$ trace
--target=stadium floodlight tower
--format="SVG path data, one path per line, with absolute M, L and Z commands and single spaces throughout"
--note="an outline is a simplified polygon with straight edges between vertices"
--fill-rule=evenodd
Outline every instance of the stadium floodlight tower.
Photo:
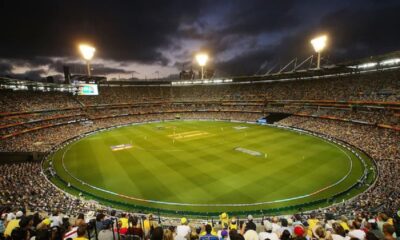
M 320 69 L 320 63 L 321 53 L 325 47 L 326 45 L 327 37 L 326 35 L 322 35 L 322 36 L 317 37 L 311 40 L 311 43 L 314 49 L 318 55 L 317 64 L 317 69 Z
M 89 45 L 85 44 L 80 44 L 79 47 L 80 53 L 81 51 L 82 57 L 86 60 L 87 66 L 87 74 L 89 78 L 91 75 L 90 66 L 90 62 L 92 59 L 96 50 L 95 48 Z
M 200 53 L 196 55 L 196 60 L 200 66 L 201 68 L 201 79 L 205 78 L 204 77 L 204 67 L 206 64 L 208 60 L 208 55 L 204 53 Z

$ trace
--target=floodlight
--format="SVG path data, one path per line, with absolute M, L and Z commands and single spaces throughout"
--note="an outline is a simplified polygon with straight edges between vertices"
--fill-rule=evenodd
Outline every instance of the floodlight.
M 208 55 L 204 53 L 200 53 L 196 55 L 196 60 L 201 67 L 201 79 L 205 78 L 204 77 L 204 67 L 206 64 L 208 60 Z
M 89 45 L 85 44 L 80 44 L 79 47 L 80 53 L 81 51 L 82 56 L 85 60 L 90 61 L 93 57 L 96 50 L 95 48 Z
M 208 55 L 203 53 L 198 54 L 196 55 L 196 59 L 199 65 L 203 67 L 204 66 L 205 66 L 208 60 Z
M 325 47 L 326 46 L 327 36 L 325 35 L 321 36 L 320 36 L 311 40 L 311 44 L 313 45 L 314 49 L 317 53 L 322 51 Z
M 91 76 L 90 63 L 90 59 L 91 61 L 93 57 L 96 50 L 95 48 L 89 45 L 85 44 L 80 44 L 79 47 L 80 53 L 81 51 L 82 57 L 86 60 L 87 66 L 87 74 L 89 78 Z
M 325 47 L 326 45 L 327 40 L 327 36 L 326 35 L 322 35 L 322 36 L 317 37 L 311 40 L 311 43 L 314 49 L 318 54 L 317 65 L 317 69 L 321 68 L 320 67 L 320 57 L 321 53 Z

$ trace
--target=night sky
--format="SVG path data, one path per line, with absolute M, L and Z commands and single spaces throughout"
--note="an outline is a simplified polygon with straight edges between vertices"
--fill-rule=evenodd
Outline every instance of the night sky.
M 220 0 L 198 1 L 192 0 L 128 1 L 74 0 L 62 1 L 54 0 L 28 1 L 12 0 L 0 0 L 0 76 L 36 79 L 49 75 L 61 75 L 63 64 L 70 65 L 73 73 L 84 73 L 83 62 L 77 49 L 77 43 L 86 42 L 93 44 L 97 50 L 93 63 L 93 74 L 105 75 L 109 78 L 148 78 L 166 77 L 177 74 L 183 69 L 198 68 L 193 59 L 196 52 L 205 50 L 211 57 L 208 65 L 215 70 L 217 76 L 248 75 L 265 73 L 274 66 L 282 66 L 295 57 L 303 59 L 314 53 L 309 39 L 323 33 L 329 34 L 329 44 L 323 55 L 323 63 L 327 64 L 400 50 L 400 0 L 368 0 L 293 1 L 279 0 L 274 1 L 264 0 Z

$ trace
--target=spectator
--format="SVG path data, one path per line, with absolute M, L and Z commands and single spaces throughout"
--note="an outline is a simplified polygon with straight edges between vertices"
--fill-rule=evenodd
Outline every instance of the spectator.
M 87 236 L 86 238 L 86 233 L 87 229 L 86 226 L 82 226 L 84 225 L 80 226 L 79 226 L 77 230 L 77 237 L 73 239 L 76 240 L 88 240 Z
M 210 224 L 208 224 L 205 226 L 205 230 L 206 234 L 200 237 L 200 240 L 219 240 L 217 236 L 213 235 L 212 235 L 211 231 L 212 233 L 212 228 Z
M 223 229 L 228 229 L 229 223 L 229 217 L 227 213 L 224 212 L 219 216 L 220 218 L 221 225 Z
M 129 226 L 127 234 L 130 235 L 138 236 L 140 238 L 144 237 L 143 236 L 143 230 L 138 223 L 138 218 L 135 216 L 130 216 L 129 219 Z
M 155 222 L 153 220 L 153 215 L 151 214 L 150 213 L 146 219 L 146 216 L 143 222 L 145 237 L 150 235 L 151 234 L 153 229 L 157 226 Z
M 229 225 L 229 229 L 232 230 L 236 230 L 238 229 L 237 225 L 237 221 L 236 217 L 232 217 L 230 222 Z
M 313 238 L 321 240 L 324 239 L 330 239 L 329 233 L 327 232 L 326 231 L 321 225 L 317 224 L 316 224 L 312 230 L 312 232 Z
M 263 224 L 264 226 L 265 232 L 260 232 L 259 235 L 259 240 L 267 240 L 265 239 L 274 240 L 279 240 L 279 238 L 277 234 L 272 232 L 272 223 L 270 221 L 266 220 L 265 219 Z
M 126 213 L 122 213 L 120 218 L 119 219 L 119 228 L 120 234 L 124 234 L 123 235 L 127 233 L 129 225 L 129 221 L 127 217 L 127 214 Z
M 395 238 L 393 236 L 395 232 L 395 230 L 393 226 L 394 225 L 388 224 L 390 223 L 386 223 L 383 225 L 383 229 L 384 239 L 387 240 L 395 240 Z
M 284 230 L 290 231 L 288 232 L 292 235 L 293 232 L 291 227 L 288 226 L 288 220 L 285 218 L 281 218 L 281 228 L 279 230 L 279 235 L 283 235 L 282 234 Z
M 379 230 L 378 225 L 375 219 L 371 219 L 368 221 L 371 227 L 369 231 L 368 232 L 373 234 L 379 239 L 383 239 L 384 237 L 383 233 Z
M 150 240 L 163 240 L 164 231 L 163 231 L 162 227 L 155 227 L 151 235 Z
M 19 226 L 14 228 L 11 233 L 11 239 L 14 240 L 26 240 L 30 239 L 31 234 L 30 233 L 30 229 L 33 224 L 33 217 L 31 216 L 22 216 L 19 222 Z
M 280 240 L 289 240 L 291 239 L 291 235 L 289 231 L 288 230 L 284 230 L 281 235 L 280 238 Z
M 23 214 L 20 210 L 16 215 L 16 219 L 13 219 L 8 222 L 5 229 L 4 234 L 4 235 L 6 238 L 11 236 L 12 231 L 16 228 L 19 227 L 19 223 Z M 13 214 L 9 215 L 12 216 L 12 215 Z
M 306 240 L 305 236 L 306 234 L 306 232 L 303 226 L 302 225 L 298 225 L 296 226 L 295 226 L 293 231 L 294 235 L 294 240 Z
M 80 226 L 85 224 L 84 214 L 83 213 L 79 213 L 79 214 L 75 222 L 74 226 Z
M 332 240 L 344 240 L 346 236 L 346 233 L 343 227 L 340 223 L 334 222 L 332 225 L 333 233 L 332 231 L 331 237 L 332 235 Z
M 47 219 L 41 220 L 43 221 L 39 223 L 36 228 L 36 236 L 35 240 L 46 240 L 50 239 L 51 236 L 50 231 L 50 226 L 51 222 L 49 218 L 45 218 Z
M 189 236 L 191 232 L 191 228 L 188 226 L 188 222 L 187 218 L 183 217 L 182 219 L 181 217 L 181 224 L 177 226 L 176 231 L 177 236 L 184 237 Z
M 51 223 L 51 227 L 60 227 L 62 224 L 62 219 L 60 215 L 59 217 L 59 213 L 58 210 L 54 210 L 51 217 L 50 218 Z
M 278 217 L 274 217 L 271 219 L 272 223 L 272 232 L 277 233 L 277 234 L 281 232 L 281 230 L 280 232 L 281 226 L 279 225 L 279 221 Z
M 102 213 L 98 213 L 96 216 L 96 231 L 99 232 L 103 229 L 104 222 L 103 224 L 103 222 L 105 218 L 105 215 Z
M 245 240 L 259 240 L 258 235 L 256 231 L 256 226 L 254 222 L 253 223 L 253 219 L 252 215 L 248 215 L 248 220 L 246 224 L 244 226 L 243 224 L 244 231 L 243 238 L 244 236 Z
M 367 232 L 366 234 L 366 238 L 364 239 L 369 240 L 378 240 L 381 238 L 378 238 L 375 234 L 371 232 Z
M 364 231 L 360 229 L 361 227 L 361 222 L 357 219 L 353 221 L 351 230 L 349 231 L 348 235 L 352 238 L 356 238 L 360 240 L 364 240 L 366 235 Z
M 164 231 L 163 240 L 174 240 L 173 232 L 169 229 L 167 229 Z M 184 237 L 183 239 L 185 239 Z
M 113 240 L 115 239 L 115 235 L 112 229 L 112 225 L 113 225 L 111 220 L 109 219 L 102 221 L 102 229 L 98 231 L 98 240 Z M 97 223 L 96 226 L 97 228 Z
M 221 235 L 220 240 L 229 240 L 228 231 L 224 229 L 224 230 L 221 231 Z
M 348 220 L 346 216 L 341 216 L 340 224 L 347 234 L 349 232 L 350 228 L 348 225 Z
M 378 219 L 377 217 L 378 221 L 377 224 L 379 229 L 383 232 L 383 226 L 386 222 L 387 224 L 387 222 L 389 218 L 387 215 L 388 214 L 383 213 L 379 213 L 378 215 Z
M 307 221 L 308 225 L 309 225 L 308 230 L 308 236 L 310 236 L 310 238 L 313 234 L 312 229 L 313 231 L 313 229 L 319 222 L 318 218 L 317 220 L 315 214 L 316 213 L 312 213 L 311 212 L 310 217 Z

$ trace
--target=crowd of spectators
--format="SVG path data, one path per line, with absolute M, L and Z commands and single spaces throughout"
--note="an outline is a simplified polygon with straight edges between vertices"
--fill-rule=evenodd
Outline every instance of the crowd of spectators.
M 55 111 L 30 114 L 24 114 L 0 118 L 0 138 L 5 135 L 6 139 L 0 144 L 1 151 L 30 151 L 38 148 L 36 143 L 45 142 L 42 138 L 50 138 L 54 135 L 52 132 L 62 131 L 65 127 L 64 124 L 71 124 L 78 128 L 78 133 L 81 126 L 76 122 L 84 122 L 88 120 L 94 123 L 92 130 L 103 126 L 96 126 L 98 119 L 115 118 L 103 127 L 115 125 L 122 120 L 117 118 L 129 116 L 132 122 L 139 122 L 147 119 L 154 120 L 174 119 L 175 117 L 188 118 L 201 118 L 254 121 L 270 113 L 278 112 L 289 113 L 297 115 L 307 115 L 315 117 L 331 117 L 343 119 L 345 121 L 356 121 L 362 123 L 374 125 L 379 124 L 384 124 L 396 127 L 400 127 L 400 115 L 392 112 L 384 111 L 357 111 L 337 109 L 324 109 L 296 106 L 274 107 L 276 106 L 266 106 L 261 103 L 246 102 L 222 103 L 186 102 L 188 103 L 158 103 L 127 106 L 120 106 L 100 107 L 83 109 L 65 110 L 59 112 Z M 50 141 L 48 142 L 55 143 L 60 141 Z M 10 138 L 10 134 L 17 135 Z
M 281 120 L 278 124 L 304 129 L 323 134 L 349 143 L 364 151 L 375 160 L 378 167 L 379 177 L 374 187 L 349 202 L 331 209 L 332 213 L 377 209 L 392 212 L 400 207 L 400 131 L 380 128 L 372 124 L 399 125 L 399 113 L 395 110 L 364 109 L 360 111 L 349 109 L 322 108 L 299 105 L 273 105 L 265 104 L 265 100 L 329 100 L 340 101 L 345 100 L 399 102 L 400 92 L 399 71 L 387 72 L 325 79 L 267 83 L 170 87 L 161 86 L 121 87 L 99 87 L 100 96 L 73 96 L 67 93 L 0 90 L 0 137 L 17 132 L 22 132 L 46 125 L 55 125 L 50 127 L 24 133 L 0 140 L 0 152 L 48 152 L 56 146 L 71 138 L 96 130 L 113 126 L 139 122 L 180 119 L 209 119 L 255 121 L 271 112 L 280 112 L 311 115 L 315 117 L 292 116 Z M 207 240 L 219 239 L 274 240 L 302 239 L 356 240 L 391 239 L 393 220 L 384 215 L 361 215 L 353 214 L 353 221 L 331 221 L 325 215 L 314 221 L 312 216 L 308 216 L 281 219 L 273 218 L 260 220 L 256 229 L 250 224 L 242 224 L 235 230 L 222 224 L 214 226 L 201 224 L 189 227 L 183 220 L 180 228 L 171 224 L 163 229 L 153 225 L 151 231 L 149 222 L 139 220 L 133 216 L 121 216 L 119 225 L 107 223 L 114 216 L 104 216 L 96 228 L 90 227 L 89 222 L 79 221 L 72 224 L 72 218 L 65 221 L 41 219 L 38 214 L 30 218 L 24 211 L 20 212 L 16 209 L 28 209 L 33 212 L 55 216 L 54 209 L 60 210 L 66 215 L 92 212 L 101 207 L 92 202 L 88 202 L 58 190 L 42 176 L 40 163 L 0 164 L 0 205 L 5 206 L 0 224 L 0 236 L 11 223 L 20 228 L 13 239 L 25 239 L 34 236 L 38 239 L 62 239 L 65 234 L 71 231 L 76 235 L 80 233 L 86 236 L 92 234 L 89 230 L 95 229 L 100 238 L 100 232 L 109 230 L 107 237 L 127 234 L 119 230 L 135 226 L 143 229 L 143 234 L 139 234 L 140 238 L 173 240 L 196 239 Z M 365 124 L 317 118 L 320 116 L 328 116 L 365 122 Z M 296 227 L 295 221 L 301 224 L 301 229 Z M 343 229 L 339 229 L 335 223 L 339 223 Z M 8 228 L 8 238 L 12 235 Z M 53 225 L 59 223 L 54 231 Z M 44 238 L 39 234 L 43 230 Z M 321 226 L 314 223 L 320 222 Z M 352 235 L 352 231 L 358 234 Z M 371 235 L 372 231 L 376 238 Z
M 79 109 L 72 109 L 70 110 L 63 110 L 49 111 L 39 112 L 27 113 L 11 115 L 2 116 L 0 119 L 0 126 L 4 126 L 12 124 L 20 123 L 35 122 L 42 120 L 58 118 L 67 116 L 71 116 L 75 115 L 82 114 L 82 111 Z
M 108 117 L 112 115 L 120 116 L 125 115 L 167 112 L 197 111 L 248 112 L 282 112 L 296 114 L 307 114 L 317 116 L 329 116 L 346 119 L 360 121 L 371 124 L 384 124 L 398 127 L 400 120 L 400 115 L 396 107 L 389 109 L 384 109 L 377 107 L 367 108 L 349 108 L 345 109 L 332 107 L 328 108 L 317 105 L 299 104 L 270 104 L 269 101 L 284 100 L 327 100 L 340 101 L 365 100 L 375 102 L 398 103 L 400 88 L 398 79 L 399 71 L 387 71 L 383 72 L 308 80 L 302 80 L 282 82 L 243 84 L 231 84 L 184 86 L 159 86 L 99 87 L 100 96 L 74 96 L 68 93 L 56 92 L 22 91 L 0 90 L 0 137 L 11 133 L 28 132 L 38 126 L 55 123 L 60 124 L 84 118 L 93 119 Z M 44 136 L 46 131 L 40 130 Z M 11 139 L 10 144 L 17 140 Z M 20 149 L 17 145 L 16 149 Z
M 81 201 L 77 198 L 62 191 L 54 187 L 44 176 L 41 169 L 40 163 L 36 162 L 26 162 L 24 163 L 4 164 L 0 165 L 0 170 L 1 174 L 0 179 L 0 206 L 20 209 L 25 208 L 32 211 L 43 212 L 50 212 L 54 209 L 61 209 L 65 212 L 72 214 L 79 212 L 89 211 L 96 206 L 85 201 Z
M 104 104 L 136 103 L 164 101 L 217 100 L 294 100 L 324 100 L 347 101 L 351 100 L 366 101 L 373 101 L 396 102 L 400 99 L 399 91 L 400 87 L 399 80 L 399 70 L 392 71 L 346 76 L 307 80 L 302 80 L 283 82 L 257 83 L 247 84 L 231 84 L 184 86 L 142 86 L 120 87 L 106 87 L 104 86 L 99 88 L 100 96 L 72 96 L 71 94 L 58 92 L 21 91 L 1 90 L 2 94 L 0 100 L 0 112 L 17 112 L 52 109 L 73 108 L 78 108 L 83 105 L 90 106 Z
M 68 93 L 54 92 L 27 91 L 25 90 L 16 91 L 8 90 L 1 90 L 0 101 L 0 113 L 34 111 L 54 109 L 74 108 L 82 106 Z
M 63 115 L 65 116 L 55 118 L 53 119 L 49 119 L 38 121 L 29 121 L 23 124 L 18 124 L 13 126 L 2 128 L 0 128 L 0 136 L 14 133 L 18 132 L 22 132 L 30 129 L 34 129 L 38 127 L 48 126 L 60 124 L 67 124 L 71 122 L 71 121 L 84 119 L 87 117 L 80 115 Z
M 151 214 L 146 216 L 114 211 L 100 210 L 69 216 L 55 209 L 50 213 L 29 212 L 24 207 L 14 210 L 2 209 L 0 239 L 24 240 L 33 239 L 43 240 L 74 239 L 80 240 L 84 239 L 113 240 L 119 239 L 152 240 L 278 240 L 387 240 L 394 240 L 400 236 L 400 213 L 389 215 L 382 213 L 357 212 L 351 217 L 336 215 L 326 212 L 313 212 L 309 214 L 299 214 L 277 217 L 271 217 L 253 218 L 252 214 L 240 220 L 235 216 L 229 218 L 228 213 L 223 213 L 211 221 L 190 221 L 185 217 L 175 221 L 166 220 L 161 218 L 156 218 Z
M 94 97 L 87 98 L 82 96 L 79 99 L 86 104 L 102 104 L 119 103 L 121 97 L 126 102 L 150 101 L 150 99 L 199 100 L 262 100 L 266 99 L 279 100 L 322 100 L 368 100 L 394 102 L 400 100 L 399 92 L 398 71 L 392 72 L 384 72 L 347 76 L 308 80 L 301 80 L 286 82 L 260 83 L 246 84 L 187 86 L 162 87 L 158 86 L 154 87 L 143 86 L 131 87 L 103 87 L 98 90 L 103 94 L 104 98 Z
M 357 199 L 347 206 L 348 210 L 354 208 L 359 209 L 363 209 L 379 208 L 388 210 L 400 208 L 400 175 L 398 174 L 400 170 L 400 132 L 379 128 L 378 127 L 339 121 L 306 117 L 293 116 L 280 120 L 279 124 L 287 126 L 299 128 L 323 134 L 344 141 L 353 145 L 362 150 L 372 157 L 376 162 L 378 166 L 379 176 L 375 186 L 363 194 L 357 197 Z
M 315 118 L 296 116 L 291 116 L 280 121 L 279 124 L 308 130 L 321 133 L 347 142 L 363 150 L 376 160 L 385 159 L 396 160 L 400 160 L 400 132 L 368 125 L 346 122 L 335 120 Z

